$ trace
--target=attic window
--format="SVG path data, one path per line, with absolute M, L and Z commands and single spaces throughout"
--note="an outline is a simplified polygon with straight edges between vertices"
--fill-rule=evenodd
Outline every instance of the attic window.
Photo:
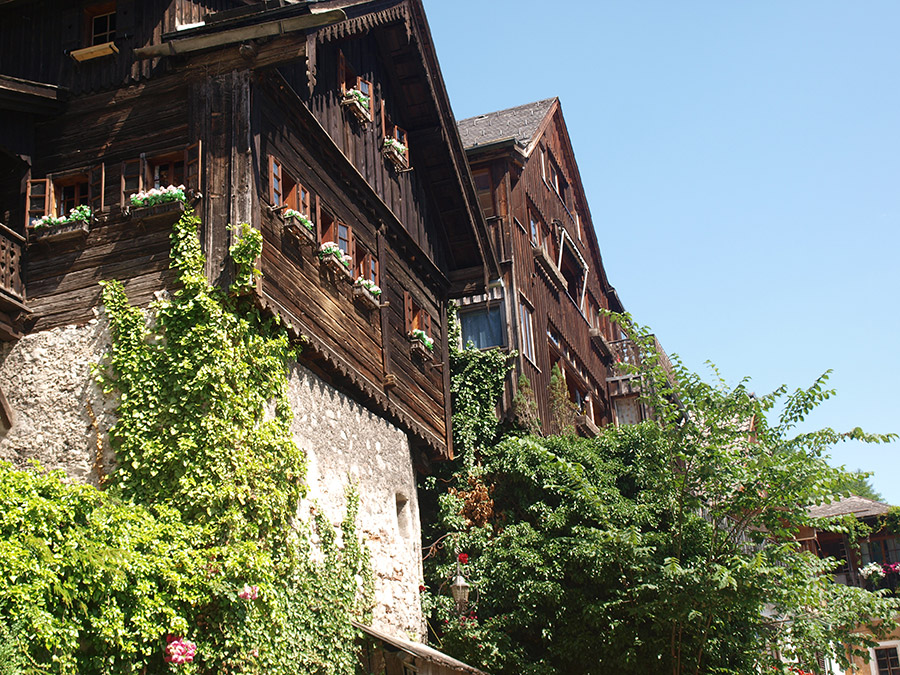
M 383 99 L 380 106 L 381 112 L 381 122 L 384 136 L 382 150 L 385 157 L 391 161 L 398 170 L 403 170 L 409 167 L 409 148 L 407 132 L 402 128 L 393 123 L 386 111 Z

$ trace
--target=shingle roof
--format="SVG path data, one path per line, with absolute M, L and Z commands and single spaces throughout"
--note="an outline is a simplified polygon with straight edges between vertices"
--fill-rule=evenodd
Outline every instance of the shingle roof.
M 459 131 L 464 147 L 468 148 L 510 138 L 514 138 L 520 147 L 527 147 L 556 98 L 551 98 L 503 110 L 464 119 L 458 122 Z
M 858 518 L 874 517 L 888 512 L 891 506 L 888 504 L 853 495 L 836 502 L 809 508 L 809 514 L 813 517 L 819 518 L 839 516 L 851 514 Z

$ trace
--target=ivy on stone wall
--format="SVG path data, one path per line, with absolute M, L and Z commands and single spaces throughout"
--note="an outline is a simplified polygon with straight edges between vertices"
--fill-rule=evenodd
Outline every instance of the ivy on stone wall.
M 85 673 L 353 673 L 356 660 L 354 617 L 365 619 L 372 597 L 372 574 L 367 551 L 355 528 L 359 497 L 350 489 L 346 517 L 339 532 L 320 514 L 308 523 L 297 521 L 298 502 L 304 495 L 305 460 L 290 432 L 292 415 L 287 396 L 287 372 L 294 352 L 278 322 L 260 315 L 237 293 L 230 296 L 207 283 L 194 214 L 186 211 L 172 233 L 172 265 L 179 273 L 178 290 L 156 303 L 149 315 L 129 305 L 121 283 L 108 282 L 103 291 L 113 345 L 96 375 L 108 394 L 118 394 L 117 421 L 109 435 L 118 464 L 103 492 L 87 486 L 64 485 L 62 475 L 0 468 L 0 628 L 26 647 L 20 672 Z M 256 231 L 246 227 L 232 252 L 237 268 L 236 291 L 251 285 L 262 242 Z

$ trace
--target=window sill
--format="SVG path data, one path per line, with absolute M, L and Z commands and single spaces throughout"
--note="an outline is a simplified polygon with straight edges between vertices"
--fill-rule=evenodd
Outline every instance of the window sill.
M 75 61 L 80 62 L 115 54 L 119 51 L 114 42 L 108 42 L 71 51 L 69 54 Z

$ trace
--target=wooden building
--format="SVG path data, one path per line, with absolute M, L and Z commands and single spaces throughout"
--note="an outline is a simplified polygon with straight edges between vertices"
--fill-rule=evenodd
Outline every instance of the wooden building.
M 810 515 L 816 518 L 839 518 L 851 516 L 872 532 L 854 546 L 847 533 L 808 528 L 801 531 L 798 538 L 803 549 L 824 558 L 835 558 L 840 563 L 834 574 L 834 582 L 873 590 L 884 589 L 895 597 L 900 586 L 900 536 L 885 525 L 884 519 L 892 510 L 891 505 L 854 495 L 835 502 L 810 508 Z M 860 675 L 893 675 L 900 672 L 900 630 L 895 630 L 890 636 L 876 640 L 877 645 L 870 648 L 868 662 L 856 657 L 852 659 L 855 668 L 851 672 Z M 835 675 L 844 673 L 834 663 L 819 663 L 823 671 Z
M 168 267 L 169 232 L 177 211 L 147 213 L 129 207 L 132 193 L 184 183 L 202 221 L 201 236 L 211 281 L 226 284 L 231 273 L 227 252 L 233 236 L 230 224 L 249 223 L 265 235 L 257 302 L 309 340 L 304 362 L 320 376 L 406 430 L 426 457 L 451 457 L 449 375 L 446 369 L 448 300 L 480 288 L 497 273 L 420 0 L 297 3 L 230 0 L 120 0 L 105 2 L 47 0 L 2 0 L 0 12 L 0 337 L 11 340 L 24 333 L 88 321 L 100 298 L 99 280 L 121 278 L 133 300 L 145 305 L 174 278 Z M 61 217 L 81 204 L 92 207 L 90 222 L 67 228 L 32 228 L 44 216 Z M 319 253 L 324 243 L 334 242 L 335 254 Z
M 511 379 L 504 405 L 508 410 L 518 374 L 527 376 L 534 390 L 544 431 L 551 431 L 548 391 L 552 368 L 557 364 L 563 372 L 570 400 L 578 410 L 577 425 L 581 434 L 594 435 L 598 427 L 610 423 L 636 423 L 649 414 L 639 400 L 640 381 L 616 368 L 617 363 L 634 362 L 638 352 L 601 310 L 625 311 L 605 272 L 593 223 L 559 100 L 552 98 L 462 120 L 457 124 L 466 150 L 478 196 L 502 270 L 485 293 L 462 298 L 459 310 L 464 340 L 480 348 L 497 346 L 517 351 L 515 376 Z M 669 364 L 660 346 L 656 343 L 664 365 Z

